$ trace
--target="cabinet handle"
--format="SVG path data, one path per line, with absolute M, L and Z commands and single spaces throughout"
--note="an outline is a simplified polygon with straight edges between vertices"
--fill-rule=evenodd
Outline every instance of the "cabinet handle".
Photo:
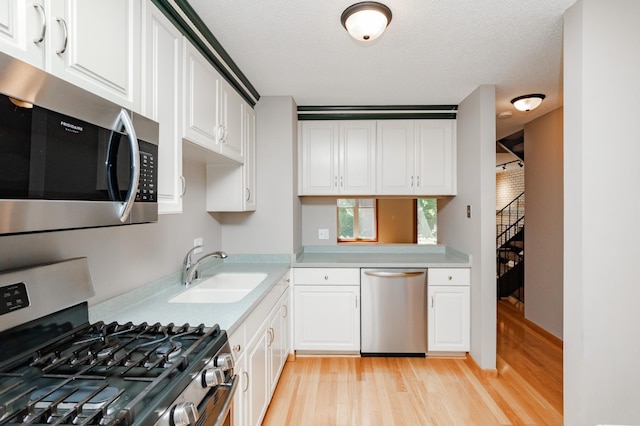
M 451 281 L 452 280 L 452 276 L 448 276 L 448 280 Z
M 244 393 L 246 393 L 249 387 L 249 375 L 247 371 L 243 371 L 243 375 L 245 378 L 245 386 L 243 390 L 241 391 Z
M 420 176 L 417 176 L 416 178 L 417 182 L 416 186 L 419 187 L 420 187 Z
M 34 38 L 33 41 L 36 45 L 40 43 L 44 40 L 46 33 L 46 18 L 44 9 L 42 5 L 38 4 L 33 4 L 34 9 L 35 8 L 39 15 L 41 19 L 41 30 L 40 37 Z
M 325 275 L 324 277 L 325 281 L 328 280 L 328 275 Z
M 246 201 L 249 201 L 251 196 L 251 193 L 250 188 L 246 188 Z
M 431 308 L 434 308 L 434 298 L 432 295 L 431 300 Z
M 226 144 L 228 140 L 228 129 L 225 125 L 223 128 L 223 143 L 225 143 Z
M 411 176 L 411 187 L 415 186 L 414 185 L 414 176 Z
M 181 199 L 185 195 L 187 187 L 186 186 L 186 180 L 184 176 L 180 176 L 181 186 L 181 193 L 180 195 Z
M 334 176 L 334 186 L 336 189 L 338 185 L 337 180 L 338 179 L 337 176 Z
M 344 187 L 344 179 L 342 175 L 340 178 L 340 186 L 343 187 Z
M 288 306 L 286 305 L 282 305 L 282 318 L 286 318 L 288 315 Z
M 356 294 L 355 299 L 355 307 L 357 310 L 358 306 L 358 297 Z
M 62 28 L 64 36 L 64 40 L 61 49 L 56 51 L 57 54 L 60 55 L 64 53 L 67 49 L 68 39 L 68 31 L 66 21 L 62 18 L 57 17 L 56 20 L 60 25 Z
M 239 345 L 235 345 L 233 348 L 234 351 L 239 353 L 241 350 L 241 345 L 237 344 Z

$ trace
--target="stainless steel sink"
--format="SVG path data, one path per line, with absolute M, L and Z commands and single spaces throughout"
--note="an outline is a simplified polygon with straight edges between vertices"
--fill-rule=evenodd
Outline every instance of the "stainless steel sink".
M 222 273 L 201 280 L 200 282 L 196 282 L 192 287 L 169 300 L 170 303 L 231 303 L 239 301 L 246 296 L 260 284 L 269 274 L 264 273 Z

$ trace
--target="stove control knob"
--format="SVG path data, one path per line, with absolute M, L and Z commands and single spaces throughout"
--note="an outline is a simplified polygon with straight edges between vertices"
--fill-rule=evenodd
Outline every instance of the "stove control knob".
M 224 371 L 220 368 L 214 368 L 206 370 L 202 373 L 202 387 L 206 388 L 209 387 L 214 387 L 219 385 L 225 382 L 225 376 Z
M 214 362 L 216 367 L 220 368 L 224 371 L 226 371 L 231 370 L 234 366 L 234 361 L 232 355 L 228 353 L 224 353 L 215 358 L 215 362 Z
M 199 420 L 199 415 L 196 407 L 194 403 L 190 402 L 187 402 L 178 404 L 174 408 L 172 417 L 173 423 L 177 426 L 187 426 L 195 423 Z

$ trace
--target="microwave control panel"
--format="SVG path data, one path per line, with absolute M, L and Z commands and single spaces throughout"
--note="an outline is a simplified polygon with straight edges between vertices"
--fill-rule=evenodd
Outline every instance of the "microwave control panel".
M 147 202 L 157 202 L 157 170 L 155 157 L 152 153 L 140 151 L 140 169 L 139 184 L 137 192 L 136 201 Z

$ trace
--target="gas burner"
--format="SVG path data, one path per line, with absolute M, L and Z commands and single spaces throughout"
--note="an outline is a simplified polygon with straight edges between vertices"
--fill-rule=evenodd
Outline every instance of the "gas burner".
M 175 361 L 175 359 L 179 357 L 182 351 L 182 343 L 178 342 L 174 342 L 170 341 L 157 348 L 155 351 L 156 355 L 160 357 L 166 357 L 167 361 L 171 362 Z

